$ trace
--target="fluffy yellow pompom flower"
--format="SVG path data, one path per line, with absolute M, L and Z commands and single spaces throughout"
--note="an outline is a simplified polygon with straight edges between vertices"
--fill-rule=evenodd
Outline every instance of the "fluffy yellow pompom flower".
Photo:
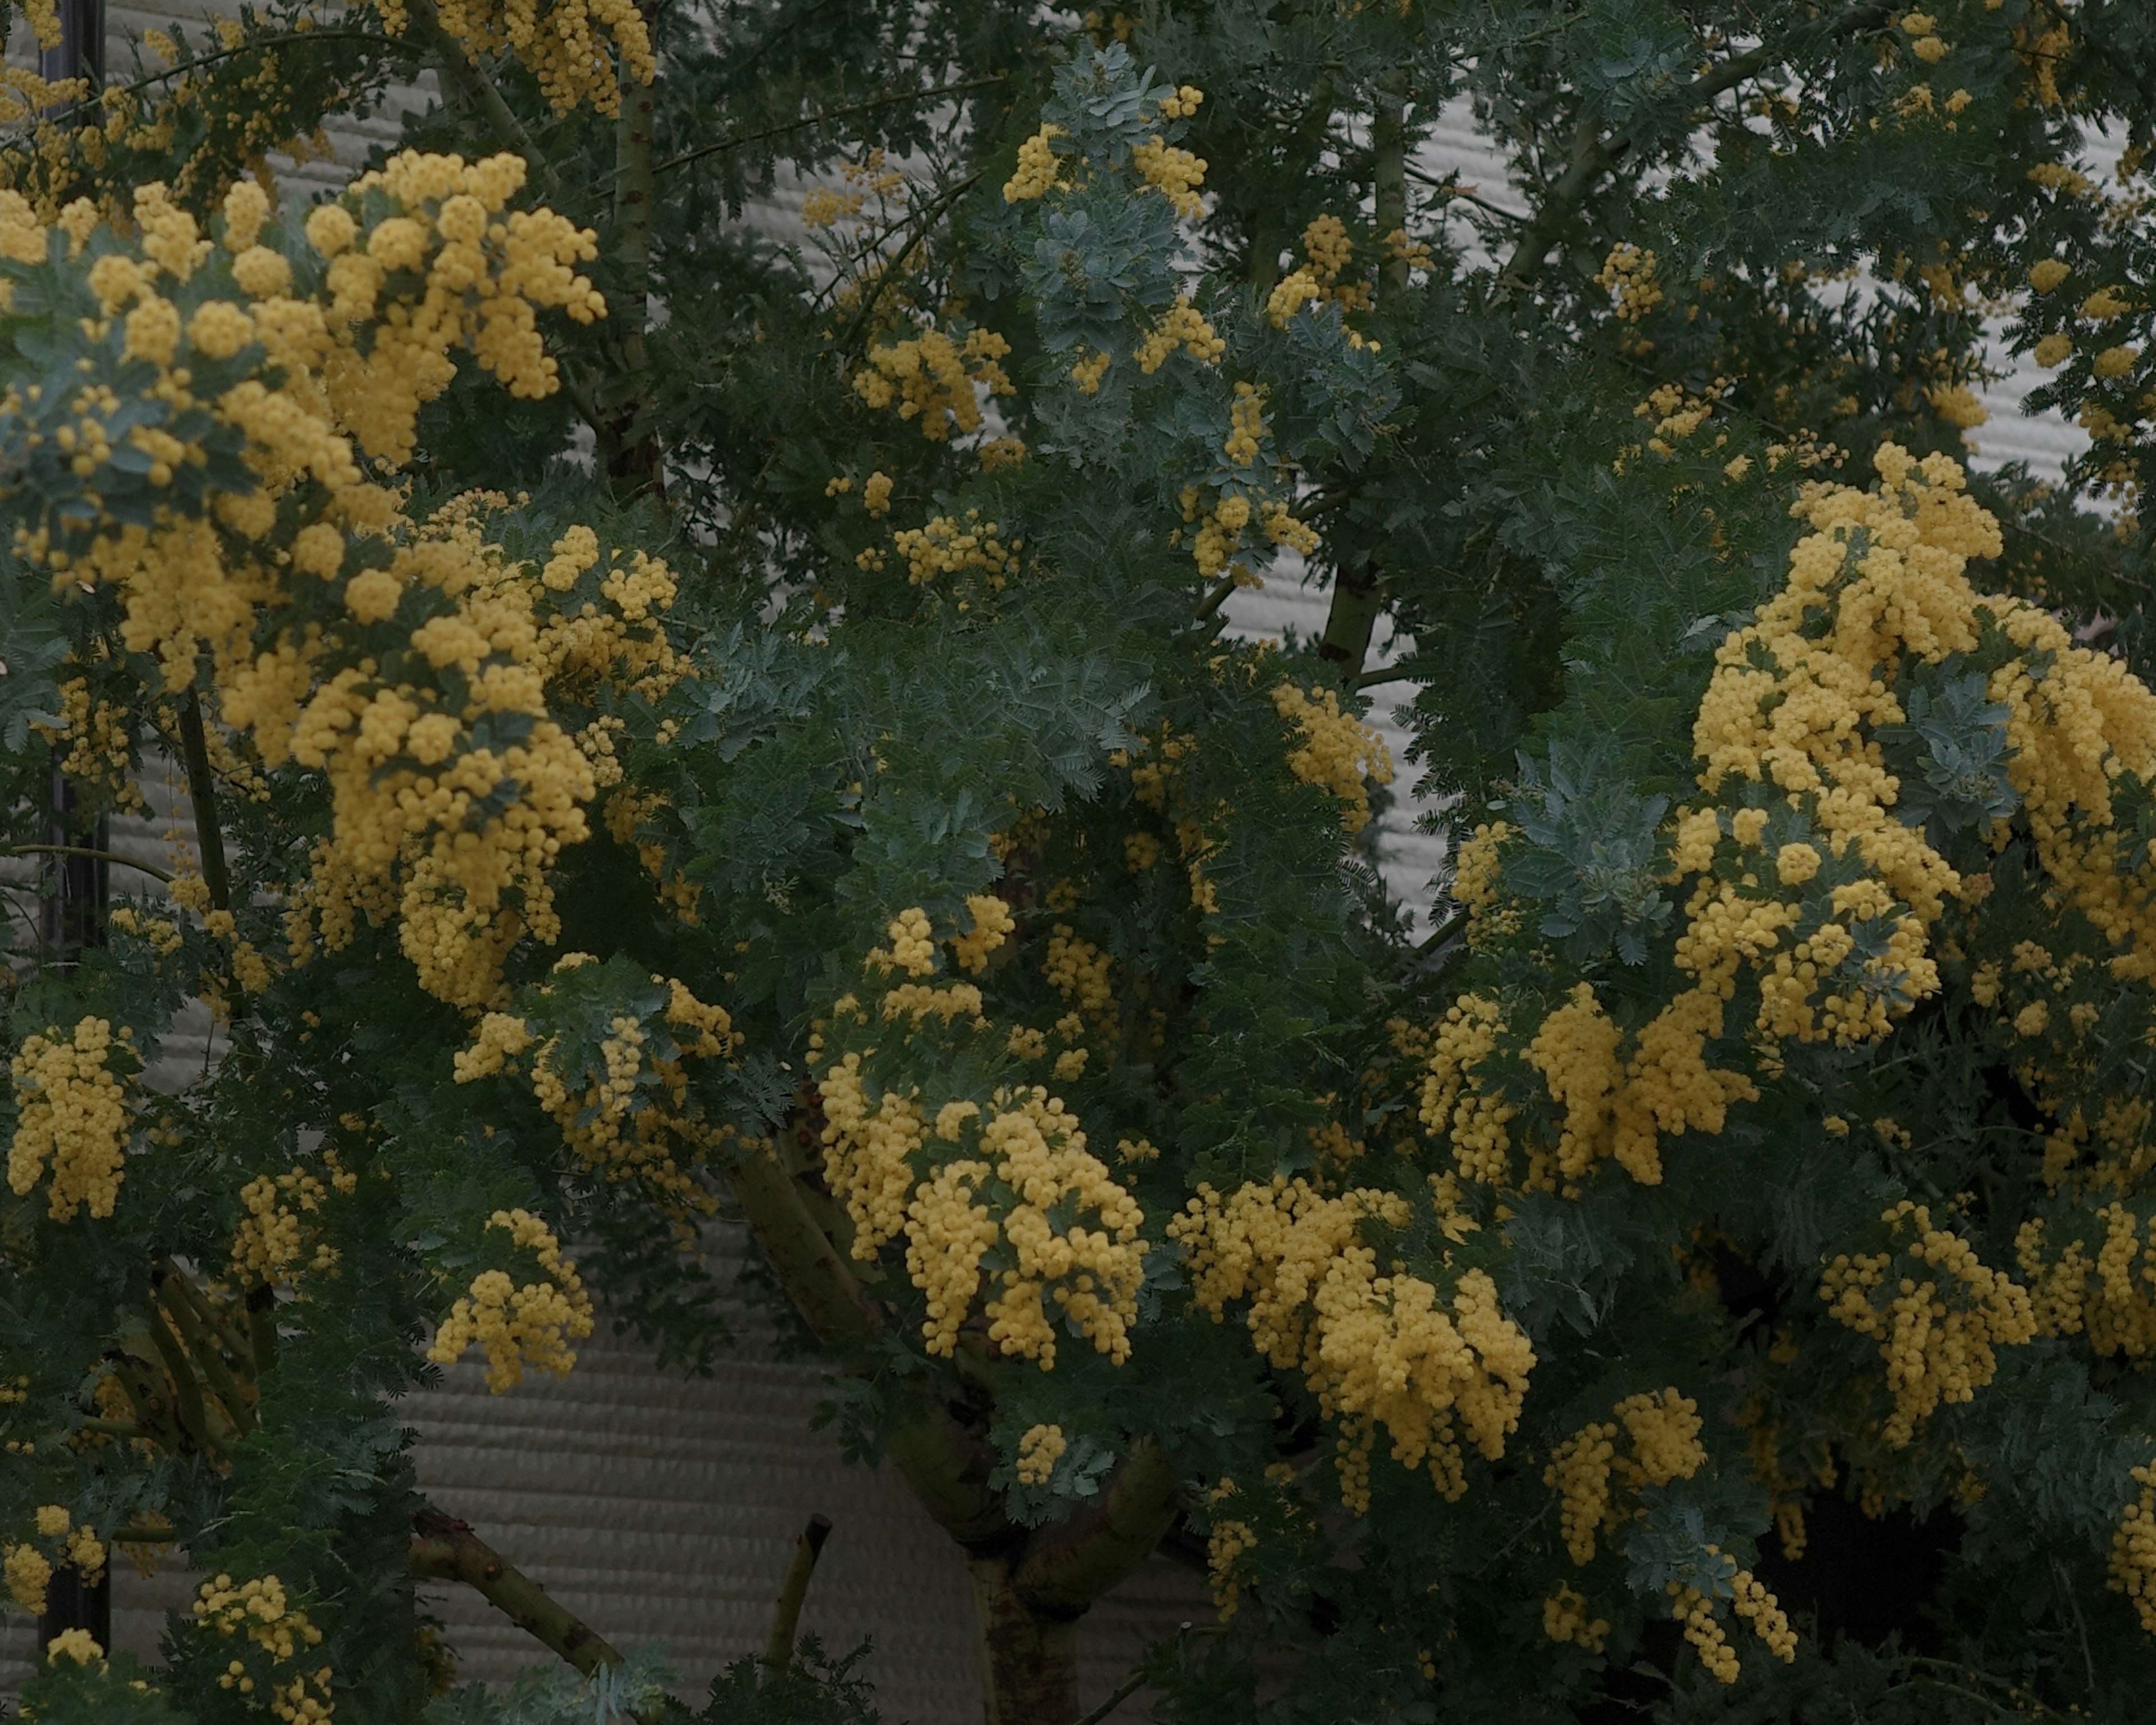
M 1389 785 L 1394 773 L 1389 750 L 1376 732 L 1341 708 L 1337 691 L 1316 685 L 1308 691 L 1285 681 L 1275 688 L 1272 696 L 1276 712 L 1297 726 L 1301 742 L 1288 756 L 1288 766 L 1297 779 L 1327 790 L 1342 801 L 1341 824 L 1350 836 L 1361 833 L 1371 817 L 1368 784 Z
M 116 1049 L 126 1058 L 132 1058 L 131 1032 L 123 1028 L 116 1039 L 109 1019 L 85 1016 L 69 1034 L 56 1028 L 28 1037 L 10 1065 L 19 1118 L 8 1154 L 9 1189 L 19 1196 L 29 1194 L 50 1164 L 49 1212 L 54 1220 L 70 1221 L 85 1205 L 95 1219 L 111 1216 L 120 1187 L 131 1117 L 124 1086 L 110 1065 Z
M 1067 1448 L 1067 1441 L 1060 1425 L 1043 1424 L 1032 1426 L 1020 1438 L 1015 1471 L 1021 1484 L 1037 1486 L 1046 1484 L 1052 1476 L 1056 1464 Z
M 488 1388 L 497 1395 L 521 1383 L 527 1369 L 544 1370 L 563 1378 L 572 1369 L 577 1355 L 569 1343 L 589 1336 L 593 1327 L 593 1307 L 573 1266 L 562 1257 L 556 1237 L 539 1219 L 521 1209 L 493 1213 L 486 1226 L 509 1232 L 515 1248 L 532 1254 L 547 1279 L 517 1286 L 506 1272 L 494 1269 L 480 1273 L 444 1320 L 427 1357 L 437 1364 L 452 1364 L 475 1343 L 486 1354 Z

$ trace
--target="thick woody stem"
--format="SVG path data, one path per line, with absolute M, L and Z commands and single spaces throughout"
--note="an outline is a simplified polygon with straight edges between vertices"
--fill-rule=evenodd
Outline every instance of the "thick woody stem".
M 1404 234 L 1407 216 L 1406 175 L 1405 74 L 1395 70 L 1384 74 L 1376 81 L 1378 98 L 1373 125 L 1374 223 L 1381 244 L 1393 234 Z M 1405 292 L 1409 284 L 1409 267 L 1404 253 L 1382 264 L 1380 274 L 1382 296 L 1389 302 Z
M 625 397 L 610 417 L 607 470 L 618 491 L 625 495 L 660 492 L 663 483 L 658 447 L 647 428 L 639 436 L 636 423 L 644 405 L 648 362 L 645 331 L 650 271 L 650 243 L 655 193 L 654 163 L 654 104 L 652 85 L 632 77 L 624 64 L 619 83 L 613 212 L 617 255 L 624 280 L 623 331 L 620 344 L 621 364 L 629 382 Z
M 198 697 L 191 691 L 179 716 L 180 736 L 197 831 L 197 839 L 211 908 L 222 911 L 230 909 L 230 884 L 202 712 Z
M 417 1511 L 411 1518 L 416 1537 L 409 1551 L 408 1572 L 415 1579 L 457 1581 L 469 1585 L 519 1626 L 587 1677 L 603 1667 L 623 1663 L 623 1655 L 480 1538 L 466 1522 L 430 1507 Z
M 885 1330 L 882 1315 L 810 1214 L 794 1181 L 769 1152 L 759 1148 L 745 1154 L 730 1173 L 732 1190 L 767 1266 L 817 1339 L 863 1372 L 875 1368 L 870 1351 Z M 986 1483 L 993 1462 L 932 1396 L 921 1394 L 911 1409 L 901 1411 L 885 1434 L 884 1450 L 929 1514 L 955 1539 L 971 1548 L 1008 1541 L 1013 1532 L 998 1496 Z
M 1046 1616 L 1030 1609 L 1014 1584 L 1006 1560 L 997 1556 L 978 1556 L 969 1560 L 983 1661 L 984 1725 L 1072 1725 L 1078 1715 L 1074 1624 L 1070 1618 Z
M 1014 1588 L 1030 1610 L 1045 1616 L 1076 1617 L 1131 1574 L 1155 1549 L 1173 1525 L 1178 1508 L 1179 1486 L 1173 1465 L 1164 1450 L 1142 1439 L 1116 1471 L 1099 1502 L 1070 1522 L 1034 1536 L 1011 1578 Z

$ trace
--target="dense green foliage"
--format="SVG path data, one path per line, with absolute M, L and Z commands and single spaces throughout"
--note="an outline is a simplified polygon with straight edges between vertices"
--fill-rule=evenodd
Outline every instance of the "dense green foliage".
M 1081 18 L 968 0 L 665 3 L 642 15 L 656 58 L 557 105 L 528 44 L 485 38 L 480 8 L 249 12 L 227 38 L 175 43 L 98 130 L 50 119 L 0 157 L 0 834 L 22 939 L 5 981 L 11 1190 L 0 1195 L 0 1543 L 13 1585 L 88 1528 L 177 1543 L 204 1573 L 275 1580 L 313 1650 L 218 1634 L 218 1599 L 175 1620 L 155 1683 L 62 1653 L 25 1702 L 43 1719 L 367 1722 L 657 1716 L 650 1661 L 463 1689 L 413 1603 L 419 1505 L 398 1400 L 476 1339 L 513 1394 L 522 1370 L 562 1363 L 584 1317 L 578 1280 L 653 1350 L 656 1369 L 728 1370 L 697 1230 L 746 1224 L 778 1302 L 832 1367 L 850 1450 L 899 1471 L 974 1564 L 1001 1717 L 1070 1725 L 1069 1620 L 1162 1543 L 1204 1557 L 1232 1632 L 1165 1643 L 1147 1670 L 1175 1722 L 2137 1717 L 2152 1674 L 2156 1486 L 2147 963 L 2156 732 L 2144 675 L 2156 13 L 2139 1 L 1947 0 L 1928 13 L 1748 0 L 1166 4 Z M 392 225 L 458 218 L 387 179 L 348 195 L 345 259 L 383 260 L 365 312 L 303 209 L 237 239 L 227 189 L 267 148 L 377 100 L 418 64 L 445 100 L 405 121 L 405 143 L 530 172 L 510 200 L 590 228 L 603 320 L 524 288 L 556 373 L 487 348 L 476 310 L 442 371 L 398 368 L 439 255 Z M 121 906 L 93 940 L 59 895 L 135 771 L 169 773 L 215 835 L 171 899 Z M 1382 886 L 1369 740 L 1354 721 L 1397 702 L 1455 840 L 1480 827 L 1433 926 L 1407 920 Z M 1746 675 L 1782 680 L 1747 709 L 1763 728 L 1805 674 L 1836 683 L 1861 767 L 1892 776 L 1871 802 L 1708 761 Z M 2061 484 L 1932 464 L 1964 456 L 1985 372 L 2035 349 L 2096 435 Z M 1771 1033 L 1771 966 L 1732 945 L 1721 1004 L 1704 1005 L 1710 916 L 1780 923 L 1857 1016 L 1839 1037 L 1796 1009 Z M 870 1707 L 845 1661 L 720 1681 L 711 1719 L 855 1720 Z M 188 379 L 110 287 L 177 208 L 223 249 L 165 269 Z M 362 383 L 254 334 L 220 349 L 213 301 L 331 307 Z M 1224 632 L 1240 580 L 1330 586 L 1322 639 L 1274 649 Z M 559 849 L 505 866 L 499 904 L 428 871 L 531 815 Z M 1504 153 L 1512 184 L 1473 187 L 1424 171 L 1440 114 L 1465 115 Z M 350 439 L 352 468 L 234 404 L 256 379 Z M 222 1055 L 138 1083 L 191 999 L 219 1019 Z M 1640 1052 L 1690 1002 L 1702 1077 Z M 475 762 L 454 815 L 393 824 Z M 1776 610 L 1793 577 L 1829 567 L 1812 609 Z M 2098 132 L 2126 147 L 2118 178 L 2091 167 Z M 1381 617 L 1413 651 L 1367 663 Z

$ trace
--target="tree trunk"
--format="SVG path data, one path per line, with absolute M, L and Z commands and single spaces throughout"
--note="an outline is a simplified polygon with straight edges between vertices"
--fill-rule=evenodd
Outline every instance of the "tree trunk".
M 1079 1717 L 1075 1657 L 1075 1624 L 1068 1619 L 1045 1617 L 1028 1606 L 1014 1584 L 1009 1564 L 1001 1558 L 978 1557 L 969 1559 L 980 1635 L 985 1725 L 1071 1725 Z

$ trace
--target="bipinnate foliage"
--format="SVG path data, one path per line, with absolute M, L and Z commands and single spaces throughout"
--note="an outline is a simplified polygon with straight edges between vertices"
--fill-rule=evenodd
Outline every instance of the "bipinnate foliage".
M 972 0 L 377 4 L 270 8 L 167 40 L 104 93 L 7 74 L 17 137 L 0 154 L 0 768 L 11 912 L 0 1232 L 0 1581 L 32 1611 L 58 1570 L 186 1556 L 207 1579 L 148 1671 L 72 1631 L 44 1649 L 23 1709 L 53 1721 L 869 1720 L 860 1655 L 736 1666 L 693 1714 L 632 1617 L 520 1612 L 568 1668 L 496 1696 L 459 1680 L 414 1579 L 531 1587 L 416 1490 L 399 1399 L 468 1356 L 506 1395 L 612 1322 L 671 1369 L 729 1369 L 706 1230 L 742 1224 L 854 1456 L 885 1462 L 964 1551 L 984 1604 L 984 1679 L 1004 1719 L 1075 1720 L 1070 1622 L 1157 1548 L 1204 1566 L 1223 1620 L 1165 1638 L 1144 1666 L 1166 1720 L 2134 1718 L 2156 1668 L 2156 720 L 2144 619 L 2156 13 L 2121 1 L 1801 5 L 1171 3 L 1077 18 Z M 443 96 L 336 198 L 276 201 L 263 161 L 428 67 Z M 1969 464 L 1989 368 L 2025 350 L 2090 441 L 2056 482 Z M 1367 715 L 1395 702 L 1451 860 L 1431 916 L 1390 901 L 1375 866 L 1395 771 Z M 151 891 L 86 891 L 146 785 L 193 812 Z M 1322 637 L 1259 646 L 1225 627 L 1239 588 L 1310 578 L 1331 588 Z M 1507 186 L 1438 177 L 1423 142 L 1471 119 L 1506 161 Z M 1865 1568 L 1893 1578 L 1884 1617 L 1849 1604 Z

